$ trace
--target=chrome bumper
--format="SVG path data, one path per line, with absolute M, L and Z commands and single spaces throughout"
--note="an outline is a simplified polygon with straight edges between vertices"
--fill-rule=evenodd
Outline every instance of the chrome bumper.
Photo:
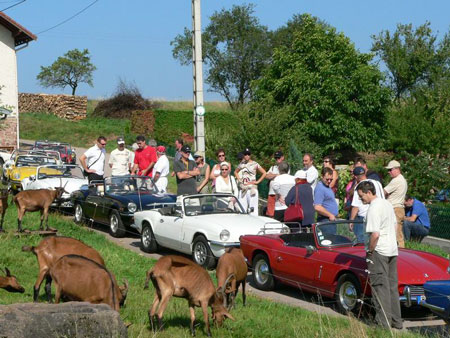
M 211 245 L 221 246 L 224 247 L 240 247 L 240 242 L 223 242 L 213 241 L 209 241 Z

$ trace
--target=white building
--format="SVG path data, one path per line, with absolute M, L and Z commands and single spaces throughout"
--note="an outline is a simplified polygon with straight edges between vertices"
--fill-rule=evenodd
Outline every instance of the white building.
M 37 37 L 29 31 L 2 12 L 0 12 L 0 105 L 5 107 L 12 112 L 8 115 L 0 113 L 0 148 L 13 148 L 18 147 L 18 139 L 19 135 L 18 130 L 19 126 L 18 121 L 18 86 L 17 65 L 16 52 L 21 49 L 26 47 L 30 41 L 38 39 Z

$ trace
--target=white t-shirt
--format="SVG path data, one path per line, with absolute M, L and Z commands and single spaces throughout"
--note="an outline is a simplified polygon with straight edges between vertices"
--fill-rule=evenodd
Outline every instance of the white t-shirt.
M 358 216 L 365 218 L 367 214 L 367 212 L 369 208 L 369 204 L 364 204 L 359 197 L 357 193 L 357 188 L 360 183 L 367 181 L 369 181 L 373 183 L 375 187 L 376 192 L 376 196 L 382 199 L 385 199 L 383 188 L 380 182 L 377 181 L 372 179 L 367 179 L 358 183 L 355 187 L 355 192 L 353 195 L 352 203 L 352 207 L 358 207 Z
M 267 173 L 270 174 L 268 173 L 279 175 L 279 172 L 278 165 L 272 165 Z M 270 195 L 274 195 L 276 193 L 273 190 L 273 183 L 275 178 L 271 180 L 269 184 L 269 190 L 268 194 Z
M 94 170 L 96 174 L 102 176 L 104 175 L 104 171 L 105 159 L 106 151 L 104 148 L 100 149 L 97 145 L 94 145 L 85 152 L 84 154 L 86 157 L 86 164 L 89 169 Z
M 397 223 L 395 213 L 392 204 L 386 200 L 376 197 L 370 204 L 365 222 L 366 233 L 368 234 L 366 241 L 366 249 L 368 249 L 368 242 L 371 232 L 379 232 L 379 238 L 375 250 L 380 254 L 388 257 L 397 256 L 398 252 L 396 236 L 396 225 Z
M 235 179 L 233 176 L 229 176 L 229 180 L 228 185 L 225 181 L 222 176 L 217 176 L 215 184 L 215 188 L 217 193 L 228 193 L 232 194 L 237 197 L 239 192 L 238 189 Z
M 109 162 L 110 165 L 112 165 L 111 172 L 112 176 L 121 176 L 128 175 L 129 173 L 129 165 L 132 152 L 125 148 L 122 151 L 118 149 L 113 150 L 110 155 Z
M 312 165 L 311 167 L 307 169 L 306 167 L 302 170 L 306 171 L 307 181 L 311 185 L 313 192 L 318 182 L 318 172 L 316 168 Z
M 160 177 L 166 177 L 169 175 L 170 167 L 169 161 L 166 155 L 161 155 L 158 159 L 153 168 L 152 175 L 152 177 L 155 177 L 156 172 L 158 172 L 160 173 Z
M 291 188 L 295 185 L 295 181 L 294 177 L 288 174 L 283 174 L 278 176 L 273 179 L 273 189 L 275 194 L 278 195 L 284 199 L 287 195 Z M 281 202 L 279 198 L 277 198 L 275 202 L 275 210 L 282 210 L 287 209 L 287 205 Z

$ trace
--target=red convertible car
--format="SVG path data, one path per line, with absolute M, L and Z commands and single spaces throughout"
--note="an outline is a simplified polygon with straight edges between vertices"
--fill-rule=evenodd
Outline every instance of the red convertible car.
M 365 248 L 363 243 L 359 243 L 353 231 L 350 231 L 350 221 L 337 221 L 314 224 L 309 232 L 271 235 L 245 235 L 240 238 L 240 244 L 248 263 L 253 269 L 253 283 L 259 290 L 271 290 L 275 288 L 277 282 L 301 288 L 310 292 L 319 293 L 324 297 L 335 298 L 338 310 L 344 313 L 357 310 L 358 300 L 371 296 L 371 290 L 368 282 L 367 265 L 365 259 Z M 424 295 L 423 283 L 432 280 L 450 280 L 449 260 L 430 253 L 407 249 L 399 249 L 398 266 L 398 276 L 400 301 L 407 306 L 417 303 L 417 299 Z

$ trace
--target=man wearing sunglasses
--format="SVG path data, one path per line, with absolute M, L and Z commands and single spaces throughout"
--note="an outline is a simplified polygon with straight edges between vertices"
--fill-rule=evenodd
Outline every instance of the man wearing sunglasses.
M 80 162 L 84 170 L 85 174 L 88 178 L 89 183 L 94 180 L 103 180 L 106 151 L 105 149 L 106 145 L 106 138 L 103 136 L 99 136 L 95 145 L 88 149 L 84 154 L 80 156 Z

